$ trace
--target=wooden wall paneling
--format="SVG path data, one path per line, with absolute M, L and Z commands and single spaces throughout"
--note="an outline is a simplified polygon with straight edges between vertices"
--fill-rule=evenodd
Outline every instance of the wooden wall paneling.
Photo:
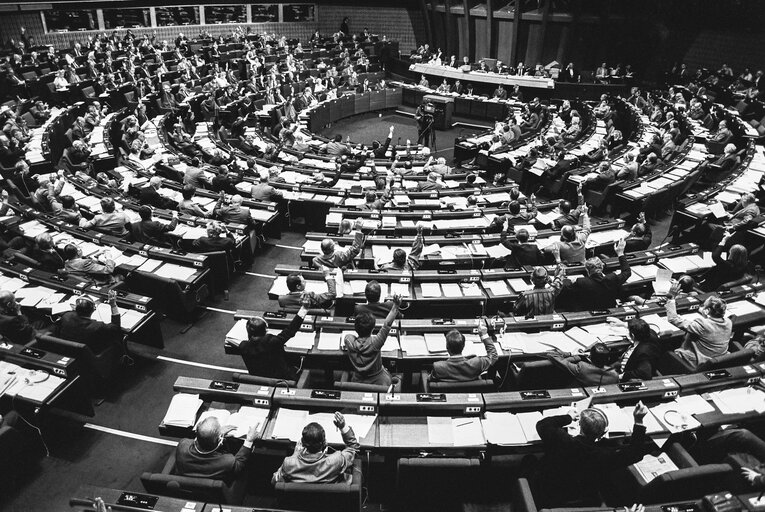
M 513 37 L 514 25 L 512 20 L 496 19 L 497 27 L 496 34 L 497 32 L 497 58 L 510 65 L 512 65 L 512 61 L 511 48 L 513 44 Z
M 469 56 L 470 52 L 469 23 L 469 17 L 464 15 L 460 16 L 455 16 L 458 29 L 458 47 L 456 56 L 458 61 L 461 61 L 464 56 Z
M 446 40 L 444 18 L 444 13 L 437 11 L 431 11 L 433 31 L 433 45 L 431 45 L 431 50 L 435 52 L 439 48 L 445 48 L 446 44 Z
M 477 61 L 485 57 L 491 57 L 488 38 L 487 35 L 487 22 L 486 18 L 478 17 L 474 17 L 475 37 L 475 60 Z
M 513 28 L 511 34 L 512 39 L 511 44 L 511 56 L 509 60 L 510 65 L 516 66 L 520 53 L 518 47 L 520 39 L 519 37 L 522 8 L 523 0 L 515 0 L 515 3 L 513 13 Z
M 561 64 L 561 69 L 565 69 L 568 62 L 566 58 L 566 53 L 568 46 L 570 43 L 569 39 L 573 28 L 568 24 L 564 24 L 560 29 L 560 35 L 557 39 L 557 49 L 555 59 L 557 61 Z
M 486 0 L 486 5 L 487 15 L 486 22 L 488 54 L 489 56 L 496 57 L 496 47 L 493 43 L 494 38 L 493 36 L 494 32 L 493 21 L 493 11 L 492 0 Z
M 425 21 L 426 36 L 428 43 L 431 47 L 434 45 L 432 30 L 431 15 L 430 11 L 424 0 L 419 0 L 420 8 Z

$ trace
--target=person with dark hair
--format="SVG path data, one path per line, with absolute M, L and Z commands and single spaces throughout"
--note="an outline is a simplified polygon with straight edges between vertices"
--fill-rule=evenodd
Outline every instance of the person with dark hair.
M 712 253 L 712 258 L 715 264 L 715 266 L 707 270 L 700 285 L 703 290 L 708 292 L 715 291 L 725 291 L 737 284 L 743 284 L 749 268 L 748 256 L 748 252 L 745 246 L 738 244 L 733 245 L 728 249 L 727 258 L 722 259 L 722 253 L 733 233 L 727 232 Z
M 285 343 L 297 333 L 308 311 L 306 307 L 301 307 L 289 325 L 277 335 L 267 333 L 268 323 L 265 318 L 258 316 L 251 318 L 247 321 L 246 327 L 248 338 L 240 343 L 239 348 L 245 364 L 250 374 L 263 377 L 290 380 L 295 380 L 297 376 L 297 369 L 287 363 L 284 348 Z
M 21 311 L 20 306 L 15 297 L 14 293 L 7 290 L 0 290 L 0 335 L 14 343 L 21 344 L 25 344 L 33 340 L 35 336 L 35 330 L 30 323 L 28 319 Z
M 548 246 L 544 248 L 543 252 L 551 254 L 555 257 L 556 263 L 584 263 L 586 243 L 591 231 L 590 218 L 585 208 L 582 212 L 582 230 L 577 234 L 574 226 L 570 225 L 563 226 L 560 230 L 560 240 L 557 240 Z
M 72 224 L 79 224 L 82 217 L 80 212 L 73 197 L 69 195 L 62 195 L 51 201 L 51 207 L 54 216 L 61 219 L 66 222 Z
M 525 228 L 521 228 L 515 233 L 516 241 L 511 241 L 507 239 L 508 235 L 508 229 L 503 229 L 500 235 L 500 243 L 505 247 L 511 251 L 510 259 L 512 263 L 518 266 L 529 265 L 539 265 L 543 262 L 544 256 L 536 243 L 529 242 L 529 233 Z
M 333 156 L 350 155 L 351 151 L 348 145 L 342 143 L 342 137 L 340 134 L 336 134 L 332 140 L 327 144 L 326 151 L 328 155 Z
M 376 140 L 372 142 L 372 150 L 375 158 L 381 159 L 385 157 L 391 142 L 394 130 L 394 126 L 390 125 L 388 136 L 383 144 Z
M 323 293 L 319 293 L 305 290 L 306 284 L 304 277 L 298 273 L 293 273 L 287 276 L 286 282 L 289 293 L 278 296 L 278 301 L 280 308 L 290 312 L 297 311 L 301 307 L 305 307 L 309 309 L 325 309 L 331 308 L 336 297 L 336 282 L 333 270 L 326 267 L 321 268 L 327 285 L 328 291 Z
M 209 221 L 206 226 L 206 235 L 197 239 L 192 242 L 192 252 L 203 253 L 207 252 L 224 251 L 233 257 L 236 246 L 236 242 L 233 235 L 228 230 L 224 224 L 218 221 Z
M 578 201 L 576 209 L 572 209 L 572 206 L 570 202 L 566 200 L 560 200 L 559 205 L 560 215 L 553 222 L 553 228 L 559 230 L 564 226 L 573 226 L 577 225 L 582 213 L 586 207 L 583 195 L 582 194 L 582 184 L 580 183 L 577 188 Z
M 91 318 L 92 314 L 97 310 L 97 304 L 93 299 L 85 295 L 80 296 L 76 299 L 74 311 L 69 311 L 63 314 L 56 330 L 56 335 L 61 338 L 85 344 L 96 354 L 102 352 L 114 344 L 124 351 L 123 336 L 121 327 L 120 312 L 117 305 L 116 294 L 115 290 L 109 290 L 107 299 L 111 312 L 111 318 L 108 324 Z
M 652 233 L 650 229 L 650 226 L 646 220 L 644 212 L 640 212 L 638 219 L 632 227 L 628 236 L 625 240 L 625 252 L 633 252 L 646 250 L 650 246 L 652 238 Z
M 350 35 L 349 22 L 350 20 L 348 16 L 344 17 L 342 21 L 339 29 L 342 34 L 346 37 Z
M 520 316 L 534 317 L 538 315 L 546 315 L 555 313 L 555 301 L 563 286 L 562 280 L 565 275 L 565 270 L 562 265 L 558 265 L 554 278 L 550 280 L 547 269 L 541 266 L 535 267 L 531 275 L 531 280 L 533 284 L 533 289 L 521 293 L 513 308 L 513 315 Z M 547 287 L 548 281 L 551 286 Z
M 652 330 L 647 322 L 640 318 L 633 318 L 627 322 L 628 336 L 632 343 L 623 354 L 616 368 L 620 371 L 620 378 L 621 382 L 632 380 L 651 380 L 655 369 L 664 350 L 661 346 L 658 335 Z
M 109 197 L 103 197 L 100 202 L 102 213 L 96 215 L 90 220 L 80 219 L 80 227 L 88 229 L 93 228 L 117 236 L 124 236 L 128 233 L 126 227 L 130 222 L 130 220 L 124 211 L 116 211 L 116 206 L 114 200 Z
M 257 184 L 253 184 L 250 189 L 250 194 L 252 199 L 262 201 L 271 201 L 275 202 L 283 199 L 283 193 L 271 185 L 269 183 L 270 172 L 260 176 L 260 180 Z
M 479 321 L 478 334 L 485 347 L 487 355 L 475 357 L 471 356 L 466 357 L 462 355 L 465 345 L 465 338 L 463 334 L 454 328 L 446 334 L 446 346 L 449 357 L 446 361 L 435 361 L 430 376 L 431 380 L 447 382 L 464 382 L 476 380 L 496 363 L 499 357 L 494 343 L 488 332 L 485 322 Z
M 355 315 L 357 316 L 363 313 L 368 313 L 377 318 L 385 318 L 389 313 L 393 306 L 393 302 L 387 300 L 381 303 L 381 286 L 377 281 L 373 280 L 366 284 L 364 293 L 366 299 L 366 303 L 362 304 L 357 303 L 355 306 Z
M 200 163 L 199 158 L 195 157 L 191 159 L 191 163 L 185 167 L 183 179 L 183 185 L 190 185 L 196 188 L 207 188 L 208 184 L 204 169 L 200 169 Z
M 38 234 L 35 238 L 34 246 L 28 251 L 28 255 L 33 259 L 40 263 L 40 268 L 45 271 L 55 273 L 64 268 L 64 261 L 56 250 L 54 244 L 53 240 L 50 234 L 46 232 Z
M 672 324 L 686 333 L 684 340 L 680 348 L 676 349 L 675 353 L 692 367 L 696 367 L 701 363 L 711 358 L 727 354 L 732 331 L 732 322 L 730 318 L 725 317 L 727 305 L 724 299 L 714 296 L 708 297 L 698 311 L 702 316 L 691 319 L 683 318 L 677 314 L 675 299 L 679 292 L 679 286 L 676 282 L 670 289 L 669 298 L 665 305 L 668 321 Z
M 224 450 L 224 438 L 235 428 L 221 426 L 217 417 L 208 417 L 200 422 L 196 427 L 196 439 L 181 439 L 176 448 L 176 459 L 174 473 L 181 476 L 217 479 L 230 483 L 243 473 L 251 456 L 253 443 L 257 436 L 260 425 L 251 425 L 241 447 L 235 455 Z
M 624 253 L 625 241 L 622 239 L 615 243 L 615 250 L 619 263 L 619 273 L 611 272 L 605 274 L 603 262 L 598 256 L 586 260 L 585 265 L 586 276 L 578 279 L 572 283 L 567 279 L 563 282 L 567 294 L 575 303 L 578 311 L 586 311 L 607 309 L 615 307 L 622 290 L 622 285 L 628 280 L 632 273 L 629 263 Z
M 555 351 L 548 353 L 548 358 L 555 364 L 570 372 L 573 377 L 584 386 L 600 386 L 606 384 L 613 384 L 619 382 L 619 374 L 610 364 L 611 352 L 606 344 L 598 342 L 591 346 L 588 355 L 566 355 L 559 351 Z
M 365 238 L 361 230 L 362 219 L 357 219 L 354 225 L 354 229 L 352 232 L 354 239 L 352 246 L 349 248 L 340 250 L 336 248 L 335 242 L 331 239 L 324 239 L 321 243 L 321 255 L 314 257 L 312 261 L 314 267 L 340 268 L 353 265 L 353 260 L 359 253 L 363 247 L 365 242 Z
M 585 409 L 578 413 L 574 408 L 567 414 L 547 417 L 537 422 L 536 429 L 542 441 L 545 454 L 540 462 L 539 471 L 532 480 L 535 498 L 539 499 L 538 507 L 566 507 L 575 502 L 578 506 L 591 506 L 600 505 L 599 488 L 602 482 L 608 481 L 607 476 L 617 470 L 624 469 L 640 460 L 654 447 L 647 435 L 643 420 L 649 409 L 639 401 L 633 412 L 634 424 L 631 437 L 623 445 L 601 442 L 607 431 L 608 419 L 604 412 L 595 407 Z M 579 420 L 580 434 L 575 436 L 570 435 L 567 428 L 575 419 Z
M 178 212 L 172 211 L 172 219 L 170 223 L 164 223 L 152 219 L 152 210 L 149 206 L 141 205 L 138 211 L 141 221 L 132 223 L 130 227 L 131 237 L 134 242 L 150 244 L 165 247 L 170 245 L 166 235 L 177 227 L 178 221 Z
M 376 335 L 371 335 L 375 325 L 375 318 L 369 313 L 362 313 L 356 316 L 354 321 L 356 334 L 347 334 L 343 340 L 342 347 L 347 350 L 350 361 L 355 371 L 352 372 L 352 381 L 385 386 L 391 386 L 391 377 L 386 368 L 382 366 L 381 350 L 386 340 L 392 325 L 398 314 L 401 298 L 398 294 L 393 296 L 393 305 L 385 320 L 383 325 Z
M 424 247 L 424 238 L 422 234 L 424 227 L 424 223 L 417 223 L 417 234 L 408 255 L 404 249 L 399 248 L 395 249 L 392 256 L 392 261 L 379 267 L 384 270 L 398 270 L 402 271 L 411 270 L 417 270 L 420 266 L 419 258 Z
M 335 412 L 333 423 L 341 432 L 345 448 L 341 451 L 327 452 L 326 434 L 323 427 L 319 424 L 314 422 L 310 423 L 303 428 L 300 441 L 296 444 L 293 454 L 285 459 L 280 467 L 272 476 L 272 484 L 278 482 L 329 483 L 342 482 L 351 483 L 353 463 L 360 447 L 355 435 L 350 425 L 346 424 L 344 416 L 339 412 Z
M 83 257 L 81 248 L 71 243 L 65 246 L 63 252 L 65 263 L 65 271 L 70 274 L 90 278 L 97 282 L 112 282 L 113 274 L 115 267 L 115 262 L 107 256 L 101 262 L 98 258 L 107 253 L 106 249 L 88 257 Z
M 193 200 L 196 190 L 195 186 L 189 185 L 184 185 L 181 191 L 183 200 L 181 202 L 178 207 L 179 213 L 200 217 L 208 217 L 211 215 L 206 212 L 196 203 Z

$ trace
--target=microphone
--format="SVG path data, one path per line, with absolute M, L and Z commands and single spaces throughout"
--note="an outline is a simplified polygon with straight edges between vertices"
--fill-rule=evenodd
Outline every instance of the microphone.
M 401 379 L 397 376 L 393 376 L 391 380 L 391 383 L 387 391 L 387 394 L 392 398 L 395 394 L 395 386 L 399 384 Z

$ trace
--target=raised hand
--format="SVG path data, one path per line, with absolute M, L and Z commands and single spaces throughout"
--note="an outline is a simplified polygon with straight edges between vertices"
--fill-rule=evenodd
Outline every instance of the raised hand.
M 341 430 L 345 427 L 346 423 L 344 416 L 339 412 L 335 412 L 333 422 L 337 428 Z

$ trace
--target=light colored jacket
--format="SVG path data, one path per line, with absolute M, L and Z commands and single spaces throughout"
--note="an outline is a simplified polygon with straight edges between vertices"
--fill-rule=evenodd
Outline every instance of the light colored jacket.
M 342 451 L 310 453 L 298 442 L 292 455 L 285 458 L 281 466 L 272 476 L 272 485 L 278 482 L 317 483 L 335 483 L 339 481 L 350 482 L 352 478 L 352 469 L 353 463 L 360 446 L 351 427 L 347 424 L 342 432 L 343 440 L 346 446 Z

